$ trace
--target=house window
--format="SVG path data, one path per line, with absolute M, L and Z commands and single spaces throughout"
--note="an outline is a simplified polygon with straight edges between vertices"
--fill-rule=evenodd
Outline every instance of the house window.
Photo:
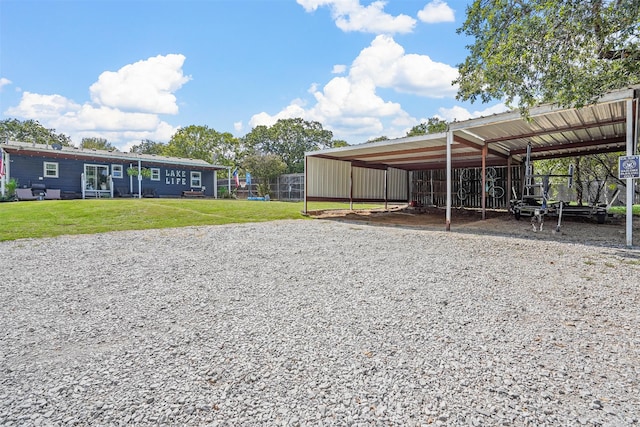
M 123 166 L 121 165 L 116 165 L 114 164 L 111 166 L 112 170 L 112 178 L 119 178 L 119 179 L 123 178 Z
M 197 171 L 191 171 L 190 174 L 190 187 L 201 187 L 202 184 L 201 179 L 201 172 Z
M 44 172 L 43 170 L 44 177 L 49 178 L 58 178 L 59 176 L 59 166 L 57 162 L 44 162 Z
M 150 168 L 151 174 L 151 175 L 150 179 L 153 181 L 160 181 L 160 169 L 158 168 Z

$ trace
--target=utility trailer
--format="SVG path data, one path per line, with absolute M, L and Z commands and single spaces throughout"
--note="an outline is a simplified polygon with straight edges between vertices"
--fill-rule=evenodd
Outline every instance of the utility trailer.
M 530 217 L 534 231 L 542 230 L 543 221 L 545 216 L 553 217 L 557 217 L 556 231 L 560 231 L 561 222 L 563 216 L 591 218 L 595 218 L 598 224 L 604 224 L 608 214 L 608 209 L 611 204 L 607 205 L 602 204 L 581 206 L 571 205 L 562 201 L 553 202 L 547 201 L 540 203 L 536 199 L 525 198 L 518 200 L 511 200 L 510 205 L 510 212 L 514 215 L 515 219 L 519 220 L 523 217 Z
M 537 175 L 533 173 L 533 169 L 530 158 L 531 154 L 531 143 L 527 148 L 525 183 L 521 198 L 518 198 L 514 189 L 514 198 L 510 202 L 510 211 L 518 221 L 523 217 L 530 217 L 534 233 L 542 229 L 545 216 L 557 217 L 557 224 L 555 230 L 559 232 L 563 215 L 590 218 L 595 218 L 599 224 L 603 224 L 606 220 L 609 208 L 620 192 L 616 191 L 609 204 L 600 204 L 580 206 L 570 204 L 563 201 L 553 201 L 549 199 L 550 177 L 568 177 L 568 187 L 573 188 L 573 165 L 570 165 L 568 173 L 560 175 L 554 174 Z

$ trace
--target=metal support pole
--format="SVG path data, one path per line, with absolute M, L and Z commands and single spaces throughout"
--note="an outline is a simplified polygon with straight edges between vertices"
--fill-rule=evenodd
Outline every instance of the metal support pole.
M 633 222 L 634 179 L 632 178 L 626 178 L 626 245 L 630 248 L 633 244 L 632 228 Z M 626 155 L 629 156 L 634 155 L 633 121 L 634 116 L 633 109 L 633 100 L 629 99 L 626 104 Z
M 508 196 L 507 201 L 508 206 L 512 196 L 515 197 L 512 193 L 512 170 L 511 172 L 512 166 L 512 158 L 510 154 L 507 160 L 507 187 L 505 192 Z
M 6 179 L 6 175 L 5 171 L 6 165 L 6 161 L 4 156 L 4 152 L 1 148 L 0 151 L 0 163 L 2 166 L 2 174 L 0 174 L 0 195 L 5 198 L 6 187 L 6 183 L 5 185 Z
M 451 152 L 453 141 L 453 133 L 450 129 L 448 132 L 447 130 L 446 149 L 446 182 L 447 180 L 446 189 L 447 187 L 446 196 L 446 219 L 445 230 L 450 232 L 451 224 L 451 212 L 452 190 L 452 157 Z
M 407 204 L 410 204 L 413 198 L 412 189 L 412 183 L 414 171 L 407 171 L 406 178 L 407 201 Z
M 216 200 L 218 197 L 217 175 L 217 170 L 214 170 L 213 175 L 213 195 Z
M 485 142 L 485 144 L 482 148 L 482 177 L 481 186 L 482 184 L 481 193 L 482 198 L 481 200 L 482 220 L 486 220 L 486 181 L 487 183 L 486 176 L 486 159 L 488 152 L 488 146 Z
M 303 213 L 306 214 L 307 212 L 307 191 L 308 185 L 307 187 L 308 165 L 308 158 L 309 157 L 305 156 L 304 169 L 304 202 Z
M 350 190 L 349 196 L 350 202 L 350 210 L 353 210 L 353 163 L 350 163 L 350 176 L 349 180 Z
M 138 164 L 138 197 L 139 199 L 142 198 L 142 186 L 141 188 L 142 182 L 141 166 L 141 162 L 139 159 Z
M 385 202 L 384 206 L 385 212 L 388 208 L 388 169 L 385 169 L 384 174 L 384 181 L 385 179 L 384 186 L 384 198 Z

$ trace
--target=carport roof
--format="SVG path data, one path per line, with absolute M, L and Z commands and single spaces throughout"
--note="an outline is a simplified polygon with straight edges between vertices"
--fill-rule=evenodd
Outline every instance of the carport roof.
M 448 126 L 454 137 L 451 148 L 453 168 L 481 166 L 483 146 L 487 146 L 486 164 L 491 166 L 506 165 L 509 156 L 515 164 L 523 162 L 529 142 L 532 147 L 532 160 L 584 155 L 608 152 L 624 151 L 626 146 L 626 101 L 637 97 L 640 85 L 609 93 L 601 98 L 596 104 L 570 109 L 547 105 L 536 107 L 530 110 L 528 120 L 523 118 L 518 110 L 454 123 Z M 447 132 L 357 145 L 305 153 L 309 156 L 351 162 L 355 166 L 385 169 L 389 167 L 408 170 L 442 169 L 446 167 L 446 150 Z

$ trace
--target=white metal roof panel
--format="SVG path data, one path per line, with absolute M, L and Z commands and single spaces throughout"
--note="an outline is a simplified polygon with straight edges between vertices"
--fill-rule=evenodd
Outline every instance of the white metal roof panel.
M 639 88 L 635 87 L 613 92 L 606 95 L 596 104 L 577 109 L 567 109 L 546 105 L 531 109 L 529 119 L 524 119 L 518 110 L 450 124 L 450 129 L 455 137 L 451 148 L 453 168 L 479 166 L 482 158 L 482 149 L 485 144 L 488 149 L 486 160 L 488 165 L 506 164 L 509 157 L 515 162 L 523 161 L 528 144 L 532 144 L 532 158 L 539 158 L 573 156 L 608 151 L 624 150 L 626 129 L 625 125 L 627 100 L 633 99 Z M 382 169 L 392 167 L 405 170 L 442 169 L 446 163 L 446 133 L 369 143 L 307 153 L 308 156 L 348 161 L 358 166 Z

